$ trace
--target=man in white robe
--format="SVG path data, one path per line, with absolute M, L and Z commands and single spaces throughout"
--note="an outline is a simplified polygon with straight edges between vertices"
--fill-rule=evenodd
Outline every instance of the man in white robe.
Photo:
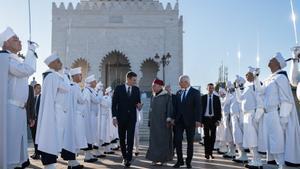
M 3 49 L 0 53 L 1 61 L 1 74 L 3 72 L 1 88 L 1 95 L 3 94 L 1 101 L 3 107 L 1 107 L 1 130 L 0 134 L 1 139 L 0 144 L 1 144 L 0 149 L 1 153 L 0 158 L 0 166 L 2 169 L 19 167 L 24 168 L 29 165 L 28 154 L 27 149 L 28 145 L 27 140 L 27 120 L 25 106 L 28 96 L 28 79 L 36 70 L 36 62 L 35 45 L 28 43 L 28 51 L 24 60 L 23 60 L 16 54 L 22 50 L 21 41 L 11 28 L 8 27 L 5 31 L 0 34 L 0 45 Z
M 246 163 L 248 162 L 248 158 L 246 153 L 243 147 L 243 113 L 241 109 L 241 103 L 237 100 L 236 93 L 235 91 L 234 93 L 234 97 L 231 104 L 230 112 L 232 127 L 232 132 L 234 144 L 235 144 L 238 151 L 238 157 L 234 158 L 233 161 L 240 163 Z M 238 76 L 235 82 L 236 91 L 237 90 L 243 91 L 245 82 L 246 82 L 242 77 Z
M 88 144 L 88 148 L 84 149 L 85 151 L 85 157 L 84 161 L 86 162 L 90 162 L 92 163 L 97 161 L 97 158 L 95 158 L 92 152 L 93 150 L 93 146 L 98 143 L 97 134 L 97 127 L 98 129 L 97 122 L 97 118 L 99 111 L 99 106 L 101 99 L 101 95 L 98 95 L 97 91 L 95 90 L 97 83 L 97 82 L 94 75 L 90 75 L 92 76 L 87 77 L 85 81 L 86 85 L 83 91 L 84 97 L 86 98 L 87 102 L 85 106 L 85 110 L 86 114 L 85 119 L 85 128 L 86 136 Z
M 63 74 L 60 72 L 62 69 L 62 63 L 58 55 L 54 53 L 45 59 L 44 63 L 49 66 L 49 70 L 43 73 L 43 85 L 42 89 L 43 93 L 41 96 L 40 106 L 38 119 L 38 123 L 36 137 L 36 142 L 38 145 L 38 150 L 40 151 L 42 164 L 44 165 L 45 169 L 56 169 L 55 163 L 57 162 L 57 155 L 61 152 L 63 143 L 64 126 L 65 122 L 66 112 L 65 95 L 69 90 L 69 86 L 64 80 Z
M 65 129 L 63 147 L 61 154 L 61 156 L 64 160 L 68 161 L 68 169 L 79 169 L 83 168 L 83 165 L 79 165 L 81 164 L 76 160 L 76 154 L 80 147 L 77 147 L 76 140 L 76 132 L 80 130 L 79 125 L 76 124 L 76 121 L 77 111 L 75 111 L 77 108 L 77 104 L 84 103 L 85 100 L 82 96 L 80 88 L 78 84 L 82 81 L 81 67 L 79 67 L 70 70 L 68 74 L 67 69 L 65 69 L 64 75 L 65 81 L 67 81 L 69 85 L 70 89 L 70 91 L 66 96 L 65 98 L 68 103 L 67 118 L 66 117 Z M 69 80 L 71 74 L 72 79 L 73 83 Z
M 111 87 L 109 87 L 105 90 L 105 94 L 103 97 L 101 101 L 101 116 L 102 118 L 101 125 L 102 123 L 101 127 L 103 134 L 103 142 L 102 146 L 104 149 L 104 153 L 107 154 L 111 154 L 115 153 L 111 150 L 111 142 L 113 139 L 113 128 L 115 128 L 112 123 L 112 115 L 111 111 L 112 101 L 112 91 Z
M 228 146 L 228 150 L 223 156 L 223 158 L 231 158 L 231 159 L 235 158 L 235 149 L 233 141 L 232 131 L 232 127 L 230 115 L 230 108 L 233 100 L 235 96 L 234 91 L 235 90 L 233 84 L 229 81 L 228 81 L 226 86 L 227 88 L 227 93 L 226 98 L 224 104 L 222 119 L 222 122 L 224 126 L 224 134 L 223 139 L 226 143 Z
M 259 69 L 257 69 L 250 67 L 249 66 L 249 70 L 246 75 L 247 83 L 244 90 L 243 91 L 239 90 L 237 90 L 237 98 L 238 100 L 241 104 L 241 108 L 244 116 L 243 119 L 243 133 L 244 131 L 243 140 L 243 147 L 245 148 L 249 148 L 253 158 L 250 163 L 245 167 L 247 168 L 258 168 L 262 167 L 262 163 L 260 154 L 258 152 L 258 147 L 259 143 L 258 142 L 260 134 L 259 133 L 260 131 L 258 126 L 260 120 L 262 116 L 263 108 L 262 101 L 261 103 L 258 99 L 255 82 L 256 75 L 255 71 Z
M 224 133 L 225 135 L 225 130 L 223 120 L 224 113 L 224 109 L 225 101 L 227 101 L 226 97 L 227 93 L 225 89 L 224 88 L 220 88 L 219 91 L 219 95 L 221 103 L 222 115 L 222 117 L 221 122 L 219 126 L 217 126 L 216 131 L 216 142 L 214 148 L 217 149 L 219 154 L 224 154 L 228 151 L 226 143 Z M 203 133 L 202 137 L 204 135 Z
M 298 118 L 294 100 L 286 71 L 281 70 L 287 66 L 285 60 L 280 53 L 278 53 L 270 60 L 268 65 L 272 73 L 268 79 L 264 81 L 264 103 L 265 109 L 263 125 L 264 129 L 264 142 L 267 149 L 267 153 L 268 161 L 275 160 L 279 167 L 281 169 L 283 168 L 285 162 L 296 165 L 300 163 L 300 130 Z
M 139 130 L 141 125 L 142 127 L 143 121 L 143 109 L 139 110 L 137 108 L 137 119 L 135 131 L 134 142 L 135 155 L 138 156 L 139 154 L 140 137 L 140 133 Z

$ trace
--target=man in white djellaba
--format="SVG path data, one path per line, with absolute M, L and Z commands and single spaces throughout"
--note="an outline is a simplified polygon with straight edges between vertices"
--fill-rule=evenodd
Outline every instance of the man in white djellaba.
M 9 27 L 0 34 L 0 47 L 2 47 L 2 51 L 0 53 L 1 68 L 0 69 L 2 81 L 0 85 L 0 92 L 1 96 L 0 111 L 1 113 L 0 118 L 1 122 L 0 137 L 0 168 L 7 169 L 18 167 L 24 168 L 29 165 L 28 154 L 27 149 L 28 145 L 27 140 L 27 120 L 25 106 L 28 96 L 28 79 L 36 70 L 36 57 L 35 50 L 36 46 L 30 42 L 28 44 L 28 51 L 24 60 L 19 57 L 17 53 L 21 51 L 22 47 L 21 42 L 18 37 L 10 27 Z
M 216 131 L 216 141 L 214 147 L 216 149 L 217 149 L 219 154 L 225 154 L 228 150 L 225 140 L 225 135 L 224 137 L 225 130 L 223 121 L 224 111 L 224 106 L 226 99 L 227 93 L 225 89 L 224 88 L 220 88 L 219 91 L 220 103 L 221 101 L 222 117 L 221 122 L 219 126 L 217 126 Z M 204 131 L 203 133 L 202 137 L 204 135 Z
M 239 90 L 237 90 L 237 98 L 238 100 L 241 104 L 241 108 L 244 116 L 243 119 L 243 132 L 244 130 L 243 139 L 243 147 L 245 148 L 249 148 L 253 158 L 250 163 L 245 167 L 248 168 L 261 168 L 262 166 L 261 157 L 259 153 L 258 154 L 259 136 L 260 136 L 259 132 L 261 132 L 258 127 L 260 119 L 262 116 L 263 109 L 263 105 L 262 101 L 259 100 L 256 89 L 257 88 L 255 84 L 256 73 L 254 72 L 258 69 L 252 68 L 254 67 L 249 66 L 249 70 L 246 75 L 247 83 L 244 90 L 243 91 Z
M 231 159 L 235 158 L 235 148 L 233 143 L 232 128 L 230 116 L 230 108 L 233 100 L 235 96 L 234 91 L 234 85 L 230 82 L 232 81 L 228 81 L 226 85 L 227 90 L 227 94 L 225 99 L 223 111 L 222 118 L 222 122 L 224 126 L 224 133 L 223 137 L 224 143 L 225 141 L 228 146 L 228 150 L 223 156 L 223 158 L 231 158 Z
M 238 155 L 237 157 L 232 160 L 239 163 L 246 163 L 248 162 L 248 158 L 246 153 L 243 147 L 243 113 L 241 109 L 241 103 L 238 101 L 237 96 L 238 91 L 243 91 L 244 89 L 244 84 L 246 83 L 245 79 L 237 75 L 234 83 L 236 90 L 237 91 L 233 93 L 234 95 L 234 97 L 233 97 L 230 109 L 230 119 L 232 126 L 232 131 L 233 141 L 238 151 Z
M 65 123 L 65 132 L 64 137 L 63 148 L 61 153 L 61 157 L 65 160 L 68 161 L 68 169 L 79 169 L 83 168 L 83 165 L 79 165 L 81 164 L 76 160 L 76 154 L 80 148 L 83 148 L 87 146 L 87 141 L 83 140 L 84 143 L 82 147 L 77 145 L 76 140 L 76 133 L 80 131 L 82 131 L 82 127 L 84 130 L 84 125 L 80 127 L 80 125 L 77 125 L 76 121 L 77 115 L 78 104 L 84 104 L 85 101 L 82 95 L 81 90 L 78 84 L 79 83 L 81 82 L 82 78 L 81 67 L 71 69 L 68 74 L 66 68 L 64 73 L 65 77 L 65 80 L 69 82 L 70 91 L 66 96 L 66 101 L 68 102 L 68 106 L 67 117 Z M 83 136 L 79 136 L 80 138 L 84 138 L 85 139 L 85 134 L 83 133 L 78 133 Z M 69 78 L 71 75 L 72 79 L 72 83 Z
M 84 149 L 85 151 L 85 157 L 84 161 L 92 163 L 98 161 L 97 157 L 96 159 L 95 157 L 93 153 L 92 154 L 94 145 L 96 145 L 98 141 L 97 136 L 97 127 L 98 129 L 97 122 L 97 117 L 99 113 L 99 105 L 101 101 L 101 95 L 99 95 L 95 88 L 96 88 L 97 82 L 95 78 L 95 75 L 90 75 L 92 76 L 87 77 L 85 81 L 86 85 L 83 91 L 83 94 L 87 101 L 85 105 L 85 130 L 88 146 L 88 148 Z
M 65 124 L 66 108 L 65 95 L 69 90 L 69 84 L 64 81 L 63 73 L 61 73 L 62 67 L 62 63 L 58 54 L 54 53 L 46 58 L 44 62 L 50 68 L 43 75 L 43 85 L 42 89 L 43 93 L 41 97 L 40 105 L 36 138 L 36 142 L 38 145 L 38 150 L 40 151 L 42 164 L 44 165 L 45 169 L 56 169 L 55 163 L 57 162 L 57 155 L 62 151 L 63 133 Z
M 288 78 L 286 72 L 282 70 L 286 67 L 286 63 L 284 58 L 280 53 L 276 53 L 270 60 L 268 66 L 272 74 L 264 81 L 263 92 L 264 90 L 264 102 L 265 112 L 263 116 L 263 124 L 264 142 L 267 149 L 267 157 L 268 161 L 275 160 L 278 165 L 279 165 L 279 169 L 283 168 L 285 162 L 289 165 L 296 165 L 300 163 L 300 130 L 298 118 L 294 100 Z

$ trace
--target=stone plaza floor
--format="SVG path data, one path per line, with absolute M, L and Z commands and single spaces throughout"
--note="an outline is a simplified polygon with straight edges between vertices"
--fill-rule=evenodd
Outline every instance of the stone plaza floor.
M 222 156 L 215 153 L 215 159 L 211 160 L 206 160 L 204 157 L 204 147 L 196 142 L 194 145 L 194 155 L 192 163 L 193 168 L 202 169 L 240 169 L 244 168 L 242 164 L 238 164 L 234 162 L 229 159 L 222 158 Z M 80 163 L 84 165 L 86 169 L 120 169 L 124 168 L 122 164 L 122 159 L 120 153 L 120 151 L 116 151 L 116 153 L 112 155 L 107 155 L 107 157 L 99 160 L 94 163 L 83 163 L 84 157 L 81 153 L 77 158 L 80 162 Z M 131 167 L 133 169 L 161 169 L 172 168 L 176 161 L 176 157 L 175 155 L 174 160 L 168 163 L 164 166 L 151 166 L 151 162 L 144 158 L 147 150 L 146 144 L 142 144 L 139 156 L 135 157 L 134 161 Z M 28 167 L 34 169 L 39 169 L 44 168 L 39 160 L 34 160 L 30 159 L 31 165 Z M 62 160 L 61 158 L 58 158 L 57 169 L 67 169 L 67 162 Z M 268 165 L 264 165 L 264 169 L 276 169 L 276 166 Z M 29 148 L 29 153 L 31 156 L 33 152 L 33 148 Z M 294 169 L 296 168 L 286 167 L 286 169 Z M 186 150 L 184 147 L 184 155 Z M 180 168 L 186 168 L 184 166 Z M 186 144 L 183 145 L 186 146 Z

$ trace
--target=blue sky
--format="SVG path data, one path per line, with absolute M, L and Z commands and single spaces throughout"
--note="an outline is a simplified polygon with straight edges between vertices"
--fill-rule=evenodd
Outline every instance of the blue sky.
M 249 65 L 256 66 L 256 59 L 258 35 L 259 35 L 261 78 L 267 77 L 269 71 L 266 65 L 270 57 L 275 53 L 279 51 L 287 58 L 291 56 L 290 48 L 294 46 L 295 42 L 291 18 L 290 0 L 186 0 L 179 0 L 180 6 L 180 12 L 184 19 L 184 73 L 191 76 L 193 85 L 201 85 L 205 87 L 207 83 L 216 81 L 218 77 L 218 68 L 223 60 L 225 65 L 229 67 L 229 76 L 230 80 L 234 80 L 235 75 L 239 74 L 237 54 L 239 46 L 241 51 L 241 57 L 240 74 L 244 75 Z M 38 49 L 39 57 L 40 55 L 37 79 L 41 79 L 40 75 L 46 68 L 43 63 L 44 58 L 50 54 L 51 48 L 51 15 L 52 1 L 44 0 L 31 0 L 32 20 L 32 38 L 42 46 Z M 27 0 L 0 0 L 0 31 L 4 30 L 8 25 L 14 28 L 17 33 L 25 43 L 28 38 L 28 9 Z M 297 17 L 300 18 L 300 0 L 294 0 L 295 12 Z M 54 2 L 76 3 L 80 0 L 66 0 L 60 1 L 54 0 Z M 173 6 L 177 0 L 159 0 L 165 5 L 170 1 Z M 296 26 L 300 28 L 300 22 L 298 18 Z

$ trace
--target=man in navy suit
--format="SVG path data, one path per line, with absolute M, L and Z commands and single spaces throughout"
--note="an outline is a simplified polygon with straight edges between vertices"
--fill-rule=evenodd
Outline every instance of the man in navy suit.
M 128 72 L 126 75 L 126 83 L 118 86 L 115 88 L 112 100 L 112 110 L 113 122 L 114 126 L 118 126 L 118 130 L 119 136 L 122 155 L 124 164 L 126 167 L 130 167 L 132 160 L 132 152 L 134 140 L 135 127 L 137 118 L 136 113 L 137 109 L 141 110 L 142 106 L 140 96 L 140 92 L 139 88 L 135 86 L 137 79 L 137 74 L 133 72 Z M 125 139 L 127 142 L 126 144 Z
M 179 84 L 181 88 L 176 95 L 176 99 L 175 103 L 174 110 L 175 128 L 174 126 L 175 134 L 174 136 L 177 156 L 177 163 L 172 167 L 178 168 L 184 164 L 182 150 L 182 145 L 183 133 L 185 129 L 187 141 L 187 153 L 186 164 L 187 168 L 192 168 L 191 163 L 193 155 L 193 145 L 195 132 L 195 128 L 200 126 L 201 119 L 200 98 L 200 92 L 192 87 L 191 87 L 190 83 L 190 79 L 188 75 L 184 75 L 179 78 Z
M 221 114 L 221 105 L 219 97 L 213 94 L 214 92 L 214 84 L 210 83 L 207 86 L 207 88 L 208 94 L 203 95 L 201 99 L 202 103 L 202 110 L 201 119 L 202 119 L 201 123 L 203 124 L 204 130 L 204 136 L 205 158 L 207 159 L 211 158 L 213 159 L 214 157 L 212 153 L 213 153 L 213 148 L 215 143 L 216 133 L 216 128 L 219 124 L 221 120 L 222 115 Z

